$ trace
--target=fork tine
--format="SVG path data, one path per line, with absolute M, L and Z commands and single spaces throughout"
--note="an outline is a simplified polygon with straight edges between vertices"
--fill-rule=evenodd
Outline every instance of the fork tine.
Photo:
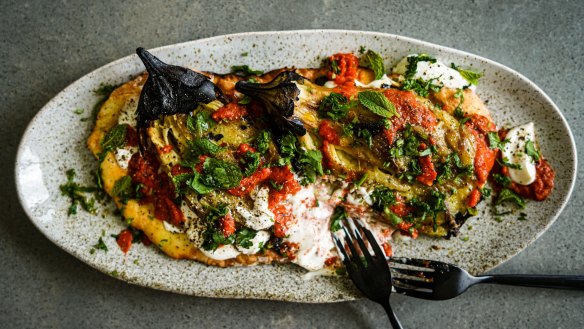
M 367 261 L 368 262 L 373 262 L 373 260 L 372 256 L 369 251 L 369 250 L 365 244 L 365 243 L 361 234 L 355 223 L 351 218 L 347 218 L 347 220 L 351 229 L 354 234 L 354 238 L 357 242 L 360 248 L 362 253 Z
M 389 264 L 391 272 L 393 273 L 405 276 L 416 277 L 423 279 L 433 279 L 434 275 L 434 272 L 428 271 L 422 271 L 411 269 L 398 268 L 394 267 L 390 264 Z
M 345 238 L 347 245 L 348 245 L 351 252 L 351 261 L 357 264 L 361 268 L 364 266 L 362 261 L 361 261 L 359 253 L 356 248 L 353 241 L 352 237 L 345 226 L 343 226 L 343 230 L 345 234 Z
M 341 260 L 347 269 L 351 263 L 350 260 L 350 259 L 342 243 L 338 237 L 334 235 L 333 234 L 333 239 L 337 248 L 338 253 L 341 254 L 342 258 Z
M 433 299 L 433 295 L 432 292 L 426 291 L 414 290 L 406 289 L 398 288 L 400 287 L 394 285 L 394 287 L 397 293 L 412 297 L 423 299 Z
M 386 258 L 385 254 L 381 249 L 377 241 L 373 235 L 370 230 L 369 230 L 360 223 L 358 223 L 363 232 L 367 238 L 368 241 L 376 257 L 378 257 L 383 260 L 384 263 L 386 263 Z
M 392 257 L 391 261 L 397 265 L 402 265 L 421 268 L 420 269 L 420 271 L 426 270 L 430 270 L 434 271 L 434 267 L 437 267 L 432 265 L 436 262 L 432 261 L 423 259 L 410 258 L 400 257 Z
M 426 267 L 407 264 L 401 262 L 392 257 L 389 262 L 390 267 L 393 269 L 400 269 L 413 271 L 424 272 L 435 272 L 435 269 L 430 267 Z
M 433 282 L 421 280 L 413 280 L 408 278 L 392 277 L 392 282 L 394 286 L 401 285 L 408 285 L 414 289 L 424 288 L 429 290 L 432 291 L 434 284 Z

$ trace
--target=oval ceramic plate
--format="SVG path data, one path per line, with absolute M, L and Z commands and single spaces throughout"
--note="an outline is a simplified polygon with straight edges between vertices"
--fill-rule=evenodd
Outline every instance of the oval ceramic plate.
M 112 205 L 100 205 L 97 217 L 81 211 L 75 216 L 67 216 L 68 200 L 60 194 L 59 185 L 66 181 L 65 170 L 76 169 L 78 181 L 91 182 L 89 171 L 96 168 L 97 163 L 86 148 L 85 142 L 92 125 L 91 120 L 86 120 L 98 99 L 92 92 L 102 84 L 118 84 L 143 71 L 143 66 L 134 54 L 100 68 L 79 79 L 56 96 L 34 117 L 22 139 L 16 163 L 16 180 L 21 203 L 35 225 L 54 243 L 81 260 L 103 272 L 132 283 L 159 289 L 200 296 L 273 299 L 306 302 L 330 302 L 354 299 L 360 296 L 345 277 L 318 277 L 306 280 L 302 269 L 293 265 L 268 265 L 251 267 L 213 268 L 191 261 L 170 259 L 155 248 L 136 244 L 127 255 L 123 254 L 109 235 L 117 233 L 125 226 L 114 214 Z M 247 64 L 254 68 L 266 70 L 287 66 L 317 67 L 322 58 L 338 52 L 357 52 L 360 46 L 377 51 L 384 57 L 387 68 L 409 53 L 428 53 L 447 63 L 452 63 L 485 73 L 476 92 L 487 102 L 496 123 L 502 127 L 534 121 L 541 150 L 556 170 L 556 187 L 549 199 L 542 203 L 529 202 L 525 211 L 528 221 L 518 221 L 516 216 L 507 216 L 503 222 L 497 222 L 484 202 L 478 216 L 471 218 L 462 230 L 460 238 L 441 240 L 423 238 L 394 245 L 395 255 L 436 259 L 457 264 L 476 274 L 491 269 L 519 252 L 544 232 L 558 216 L 568 200 L 575 181 L 576 151 L 573 137 L 562 114 L 546 94 L 526 78 L 514 71 L 492 61 L 460 51 L 394 35 L 368 32 L 326 30 L 247 33 L 216 37 L 153 49 L 153 53 L 168 63 L 217 72 L 229 72 L 232 65 Z M 101 235 L 109 251 L 91 251 Z M 76 114 L 75 109 L 84 109 L 83 115 Z

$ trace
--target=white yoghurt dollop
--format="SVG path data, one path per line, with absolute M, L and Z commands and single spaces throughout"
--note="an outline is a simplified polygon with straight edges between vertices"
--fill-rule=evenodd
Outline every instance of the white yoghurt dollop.
M 421 61 L 417 63 L 416 72 L 412 79 L 421 79 L 425 81 L 432 80 L 442 83 L 446 87 L 452 89 L 461 89 L 466 86 L 473 91 L 476 90 L 476 86 L 472 85 L 456 70 L 439 61 L 433 63 L 426 61 Z M 407 70 L 409 57 L 417 56 L 417 54 L 413 54 L 405 57 L 393 68 L 393 73 L 405 75 Z
M 208 257 L 217 260 L 224 260 L 231 259 L 237 257 L 240 253 L 240 252 L 235 246 L 231 245 L 223 245 L 216 248 L 218 249 L 212 250 L 206 250 L 203 248 L 200 249 L 203 254 Z
M 266 229 L 274 225 L 274 215 L 269 209 L 268 203 L 269 195 L 269 188 L 265 187 L 261 187 L 258 191 L 255 196 L 254 203 L 254 207 L 251 211 L 245 207 L 239 206 L 236 207 L 236 211 L 247 221 L 245 225 L 255 230 L 261 230 Z
M 260 230 L 262 231 L 257 231 L 255 236 L 254 238 L 250 240 L 251 246 L 247 248 L 245 248 L 241 246 L 237 246 L 237 249 L 242 253 L 248 255 L 256 254 L 260 251 L 261 247 L 266 245 L 270 238 L 270 234 L 268 231 Z
M 535 143 L 535 131 L 533 122 L 532 122 L 510 129 L 507 134 L 506 141 L 502 150 L 501 149 L 503 157 L 508 163 L 519 166 L 517 169 L 509 168 L 509 174 L 512 181 L 522 185 L 528 185 L 534 182 L 536 178 L 536 167 L 534 159 L 526 153 L 526 143 L 529 141 Z

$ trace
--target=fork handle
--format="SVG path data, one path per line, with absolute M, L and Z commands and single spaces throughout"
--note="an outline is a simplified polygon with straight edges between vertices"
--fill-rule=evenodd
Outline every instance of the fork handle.
M 477 277 L 480 283 L 490 283 L 521 286 L 535 287 L 576 290 L 584 290 L 584 276 L 564 276 L 542 275 L 492 275 L 488 276 L 481 276 Z
M 392 309 L 388 298 L 388 301 L 384 303 L 381 303 L 388 316 L 393 329 L 403 329 L 403 328 Z

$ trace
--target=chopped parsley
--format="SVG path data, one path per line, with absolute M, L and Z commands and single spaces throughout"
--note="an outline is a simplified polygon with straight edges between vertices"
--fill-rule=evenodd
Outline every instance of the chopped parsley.
M 359 187 L 366 181 L 368 177 L 368 173 L 364 173 L 354 184 L 358 187 Z
M 438 165 L 439 174 L 437 177 L 437 182 L 441 183 L 445 180 L 451 179 L 455 177 L 467 176 L 468 177 L 473 175 L 474 171 L 474 166 L 472 165 L 465 166 L 456 151 L 447 156 L 444 162 Z
M 486 198 L 491 196 L 492 192 L 492 190 L 491 189 L 487 187 L 483 187 L 480 191 L 481 195 Z
M 200 183 L 211 188 L 226 189 L 233 188 L 239 185 L 243 177 L 242 173 L 238 166 L 228 162 L 212 158 L 206 158 L 203 167 L 203 172 L 200 178 Z
M 489 142 L 489 147 L 492 149 L 498 149 L 503 150 L 504 146 L 508 141 L 507 139 L 501 141 L 497 133 L 498 132 L 490 132 L 487 134 Z
M 251 69 L 248 65 L 237 65 L 231 67 L 231 73 L 240 76 L 244 76 L 259 75 L 263 74 L 263 71 L 259 70 L 255 70 Z
M 409 201 L 409 205 L 415 207 L 414 214 L 415 216 L 424 220 L 428 217 L 432 217 L 433 221 L 433 227 L 434 233 L 437 229 L 437 224 L 436 220 L 438 213 L 445 211 L 446 209 L 445 201 L 446 197 L 444 194 L 436 190 L 432 190 L 429 196 L 424 200 L 413 198 Z
M 186 124 L 188 129 L 192 132 L 200 136 L 206 131 L 211 128 L 215 125 L 215 121 L 211 117 L 211 111 L 205 110 L 201 110 L 196 112 L 193 116 L 188 116 Z
M 323 175 L 324 171 L 322 165 L 322 153 L 318 150 L 306 150 L 298 146 L 298 140 L 296 136 L 289 132 L 286 132 L 281 138 L 279 143 L 281 159 L 279 160 L 278 165 L 284 165 L 289 163 L 293 164 L 293 167 L 301 179 L 301 183 L 314 183 L 317 176 Z
M 493 174 L 493 180 L 498 184 L 503 187 L 508 187 L 510 186 L 512 182 L 510 178 L 510 177 L 507 176 L 502 174 Z
M 465 114 L 461 107 L 464 102 L 464 93 L 463 89 L 458 89 L 455 94 L 454 97 L 461 100 L 457 106 L 454 111 L 454 115 L 459 121 L 461 125 L 465 124 L 469 119 L 470 121 L 470 117 L 465 116 Z
M 428 97 L 430 91 L 435 92 L 439 92 L 443 86 L 443 84 L 436 84 L 432 83 L 437 79 L 432 79 L 425 81 L 420 78 L 416 79 L 407 79 L 402 82 L 401 90 L 412 90 L 419 95 L 423 97 Z
M 385 208 L 394 205 L 396 202 L 395 196 L 393 191 L 386 187 L 382 186 L 376 186 L 371 194 L 372 204 L 373 208 L 378 211 L 384 211 Z
M 356 106 L 356 102 L 352 101 L 349 101 L 346 97 L 341 94 L 332 92 L 324 98 L 321 102 L 319 106 L 318 111 L 321 116 L 336 120 L 342 119 L 346 117 L 350 108 Z
M 102 238 L 103 237 L 99 237 L 99 238 L 98 242 L 94 245 L 93 246 L 94 250 L 103 250 L 105 252 L 109 251 L 107 246 L 104 242 Z
M 223 233 L 222 229 L 218 226 L 219 220 L 227 215 L 229 211 L 227 204 L 222 203 L 215 207 L 210 207 L 209 211 L 206 217 L 207 229 L 203 232 L 204 242 L 202 246 L 205 250 L 216 250 L 221 245 L 236 244 L 244 248 L 248 248 L 252 247 L 253 243 L 251 240 L 256 236 L 257 232 L 248 228 L 243 228 L 233 234 L 226 237 Z
M 261 154 L 248 151 L 241 157 L 240 162 L 243 166 L 243 174 L 246 178 L 250 176 L 257 171 L 260 166 L 261 162 Z
M 519 164 L 516 164 L 510 163 L 508 158 L 504 157 L 503 156 L 502 160 L 497 159 L 497 162 L 502 166 L 508 167 L 512 169 L 516 169 L 521 170 L 522 168 L 523 167 Z
M 342 221 L 348 218 L 348 215 L 344 207 L 340 206 L 336 206 L 334 210 L 333 214 L 331 218 L 331 224 L 330 226 L 331 232 L 335 232 L 342 229 Z
M 541 156 L 541 154 L 536 150 L 535 145 L 532 140 L 527 140 L 525 144 L 525 150 L 526 154 L 532 158 L 534 162 L 536 162 L 540 160 Z
M 418 54 L 420 55 L 413 56 L 409 56 L 407 59 L 408 64 L 407 64 L 405 76 L 406 79 L 410 79 L 414 77 L 417 71 L 417 66 L 419 61 L 420 62 L 427 61 L 425 62 L 435 63 L 436 59 L 426 54 Z
M 519 217 L 516 219 L 523 221 L 527 220 L 527 214 L 523 212 L 521 212 Z
M 253 242 L 251 240 L 256 237 L 257 232 L 254 230 L 248 228 L 244 228 L 235 233 L 235 244 L 240 246 L 243 248 L 250 248 L 253 246 Z
M 323 175 L 322 158 L 322 154 L 320 150 L 308 150 L 306 151 L 302 150 L 298 159 L 298 166 L 301 172 L 304 176 L 303 182 L 312 183 L 316 182 L 316 177 Z
M 525 208 L 525 201 L 522 197 L 510 190 L 505 188 L 500 191 L 495 203 L 497 205 L 504 204 L 502 203 L 508 202 L 512 203 L 516 205 L 521 209 Z
M 262 130 L 258 135 L 255 140 L 254 145 L 257 151 L 261 154 L 265 154 L 269 148 L 271 139 L 271 135 L 269 131 L 267 130 Z
M 78 206 L 81 206 L 82 209 L 88 212 L 93 214 L 96 212 L 95 205 L 95 200 L 92 198 L 88 199 L 85 195 L 85 193 L 92 193 L 100 191 L 94 187 L 90 187 L 82 186 L 75 182 L 74 181 L 75 173 L 74 169 L 70 169 L 66 171 L 67 181 L 65 184 L 59 186 L 62 195 L 69 197 L 71 203 L 68 209 L 68 215 L 76 215 L 77 213 Z

